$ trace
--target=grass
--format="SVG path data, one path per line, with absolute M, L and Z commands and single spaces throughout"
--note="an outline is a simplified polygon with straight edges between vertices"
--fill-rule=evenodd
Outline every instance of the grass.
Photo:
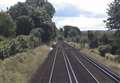
M 14 57 L 10 57 L 10 58 L 3 60 L 5 61 L 0 60 L 0 83 L 27 83 L 27 82 L 30 78 L 31 75 L 33 75 L 31 74 L 35 72 L 38 67 L 45 59 L 46 58 L 49 51 L 49 48 L 46 46 L 43 46 L 36 48 L 33 50 L 28 50 L 25 52 L 16 54 Z
M 90 57 L 96 60 L 100 63 L 104 64 L 105 65 L 117 73 L 120 74 L 120 63 L 118 63 L 114 61 L 112 61 L 100 56 L 98 50 L 96 49 L 89 49 L 85 48 L 80 51 L 86 54 Z

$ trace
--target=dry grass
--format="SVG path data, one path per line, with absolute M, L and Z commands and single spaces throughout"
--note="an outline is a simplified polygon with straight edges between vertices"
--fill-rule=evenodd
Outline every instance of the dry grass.
M 49 51 L 48 47 L 46 46 L 42 46 L 40 47 L 39 47 L 33 50 L 28 50 L 27 52 L 19 53 L 15 56 L 13 57 L 11 57 L 3 61 L 0 60 L 0 83 L 27 83 L 28 80 L 32 74 L 37 68 L 45 59 L 46 58 Z
M 100 63 L 104 64 L 105 65 L 117 73 L 120 74 L 120 63 L 118 63 L 114 61 L 108 60 L 103 57 L 100 56 L 98 51 L 95 49 L 82 49 L 81 52 L 85 53 L 92 58 L 96 60 Z

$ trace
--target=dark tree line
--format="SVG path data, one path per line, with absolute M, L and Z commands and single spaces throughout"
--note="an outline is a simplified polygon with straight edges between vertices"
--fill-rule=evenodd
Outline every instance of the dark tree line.
M 67 26 L 63 26 L 65 27 L 59 29 L 59 33 L 61 37 L 62 36 L 65 40 L 76 42 L 79 42 L 80 40 L 81 32 L 79 28 L 75 26 L 65 25 Z
M 52 17 L 53 17 L 55 12 L 55 8 L 52 5 L 52 4 L 45 0 L 26 0 L 26 2 L 19 2 L 13 6 L 9 8 L 7 12 L 0 12 L 0 35 L 6 36 L 15 35 L 13 36 L 24 35 L 28 35 L 30 34 L 32 30 L 35 31 L 33 30 L 34 28 L 36 32 L 37 35 L 37 32 L 38 32 L 38 34 L 40 33 L 38 27 L 39 28 L 40 28 L 41 31 L 42 29 L 41 35 L 41 39 L 43 42 L 47 42 L 54 38 L 56 34 L 56 27 L 54 22 L 52 22 Z M 37 30 L 39 31 L 37 31 L 36 30 Z

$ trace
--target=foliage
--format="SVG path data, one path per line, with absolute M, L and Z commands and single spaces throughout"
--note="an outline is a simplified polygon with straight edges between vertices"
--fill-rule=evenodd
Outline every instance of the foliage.
M 106 34 L 104 33 L 102 37 L 100 38 L 100 42 L 102 45 L 106 45 L 106 44 L 110 43 L 110 42 Z
M 26 0 L 26 3 L 34 8 L 41 8 L 39 7 L 44 6 L 45 0 Z
M 108 16 L 109 16 L 107 20 L 106 19 L 106 24 L 107 28 L 112 29 L 110 30 L 115 30 L 116 31 L 113 39 L 111 44 L 112 46 L 113 47 L 111 52 L 114 54 L 120 54 L 120 50 L 119 52 L 120 48 L 120 44 L 119 46 L 120 38 L 120 9 L 119 11 L 120 7 L 120 0 L 114 0 L 109 6 L 108 12 Z
M 18 17 L 21 16 L 25 15 L 26 17 L 29 13 L 29 11 L 27 5 L 24 3 L 18 2 L 17 4 L 11 7 L 10 8 L 8 11 L 8 12 L 14 20 Z
M 120 5 L 120 0 L 114 0 L 109 6 L 108 13 L 107 11 L 108 15 L 108 19 L 106 20 L 106 24 L 107 28 L 112 29 L 118 29 L 116 30 L 120 29 L 120 9 L 119 11 Z
M 4 45 L 0 48 L 0 59 L 4 59 L 13 55 L 19 52 L 23 52 L 25 49 L 30 48 L 34 48 L 40 45 L 38 38 L 37 38 L 33 36 L 28 36 L 20 35 L 22 36 L 18 36 L 14 39 L 9 40 L 11 41 L 4 41 L 0 42 Z
M 55 12 L 55 8 L 50 4 L 52 3 L 46 2 L 44 5 L 44 7 L 51 18 L 52 18 Z
M 88 31 L 88 38 L 89 46 L 90 48 L 94 48 L 98 47 L 98 39 L 95 35 L 95 33 L 94 35 L 92 31 Z
M 39 38 L 40 42 L 41 40 L 41 36 L 43 35 L 44 31 L 40 28 L 35 28 L 37 29 L 33 29 L 30 33 L 30 35 L 32 35 L 38 38 Z
M 36 70 L 39 66 L 40 65 L 43 63 L 46 58 L 49 51 L 49 47 L 45 45 L 43 45 L 39 47 L 32 50 L 28 50 L 24 52 L 16 54 L 15 56 L 5 59 L 4 61 L 0 60 L 0 83 L 27 83 L 30 78 L 31 75 L 32 77 L 32 75 Z
M 41 43 L 42 42 L 47 43 L 54 39 L 55 38 L 57 33 L 56 32 L 56 26 L 54 22 L 52 22 L 52 18 L 55 12 L 55 8 L 52 5 L 52 4 L 45 0 L 28 0 L 25 2 L 19 2 L 13 6 L 10 7 L 6 13 L 2 12 L 0 12 L 0 46 L 1 44 L 0 51 L 0 58 L 4 59 L 5 58 L 15 54 L 15 53 L 23 51 L 28 48 L 34 48 L 40 45 Z M 13 38 L 9 41 L 4 41 L 4 37 L 9 37 Z M 13 37 L 10 36 L 14 36 L 14 38 Z M 3 35 L 3 39 L 2 37 Z
M 70 37 L 74 37 L 78 35 L 81 35 L 81 32 L 78 27 L 72 26 L 64 26 L 64 36 L 65 38 Z
M 52 18 L 55 12 L 55 9 L 52 5 L 52 4 L 45 0 L 27 0 L 26 3 L 27 4 L 33 7 L 33 8 L 38 10 L 39 11 L 40 11 L 42 6 L 43 10 L 46 10 L 48 15 Z
M 110 52 L 112 48 L 110 45 L 101 45 L 103 46 L 99 46 L 99 51 L 101 56 L 105 57 L 106 52 L 107 53 L 111 53 Z
M 47 13 L 45 9 L 44 11 L 42 7 L 40 10 L 40 11 L 35 10 L 31 13 L 30 17 L 31 17 L 35 25 L 35 27 L 40 27 L 43 23 L 48 22 L 52 22 L 51 18 L 50 17 Z
M 17 29 L 16 30 L 17 35 L 22 35 L 20 34 L 25 35 L 29 35 L 30 31 L 34 28 L 34 24 L 32 19 L 30 17 L 26 16 L 19 16 L 16 20 Z
M 26 35 L 30 34 L 30 32 L 31 30 L 36 28 L 41 27 L 41 29 L 42 29 L 44 33 L 43 34 L 45 35 L 40 36 L 43 38 L 40 38 L 44 41 L 42 42 L 48 42 L 52 39 L 55 38 L 56 34 L 56 27 L 54 23 L 52 22 L 52 18 L 55 12 L 55 8 L 52 5 L 52 4 L 45 0 L 27 0 L 26 2 L 22 3 L 18 3 L 10 8 L 8 12 L 9 12 L 9 13 L 16 22 L 17 26 L 17 30 L 16 31 L 17 35 Z
M 15 24 L 10 16 L 9 14 L 8 16 L 8 14 L 4 12 L 0 12 L 0 35 L 8 37 L 9 36 L 14 36 L 15 35 L 15 31 L 16 29 Z
M 65 25 L 67 26 L 65 26 L 62 28 L 60 28 L 59 33 L 62 34 L 58 36 L 63 36 L 61 37 L 66 38 L 67 42 L 68 41 L 78 42 L 76 43 L 80 42 L 81 32 L 79 28 L 75 26 Z
M 42 36 L 42 41 L 45 42 L 50 42 L 48 41 L 52 40 L 52 38 L 54 38 L 56 31 L 56 29 L 54 28 L 56 28 L 54 23 L 45 23 L 41 26 L 44 32 Z

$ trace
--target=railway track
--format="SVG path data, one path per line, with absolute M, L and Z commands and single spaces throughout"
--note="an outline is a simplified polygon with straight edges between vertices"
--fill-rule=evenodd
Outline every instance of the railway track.
M 58 42 L 56 46 L 53 50 L 48 56 L 48 57 L 45 62 L 44 62 L 42 66 L 40 66 L 34 75 L 33 75 L 28 83 L 120 83 L 120 79 L 119 75 L 116 74 L 111 71 L 111 70 L 104 66 L 100 64 L 96 63 L 96 61 L 95 61 L 81 53 L 77 50 L 74 48 L 63 42 Z

